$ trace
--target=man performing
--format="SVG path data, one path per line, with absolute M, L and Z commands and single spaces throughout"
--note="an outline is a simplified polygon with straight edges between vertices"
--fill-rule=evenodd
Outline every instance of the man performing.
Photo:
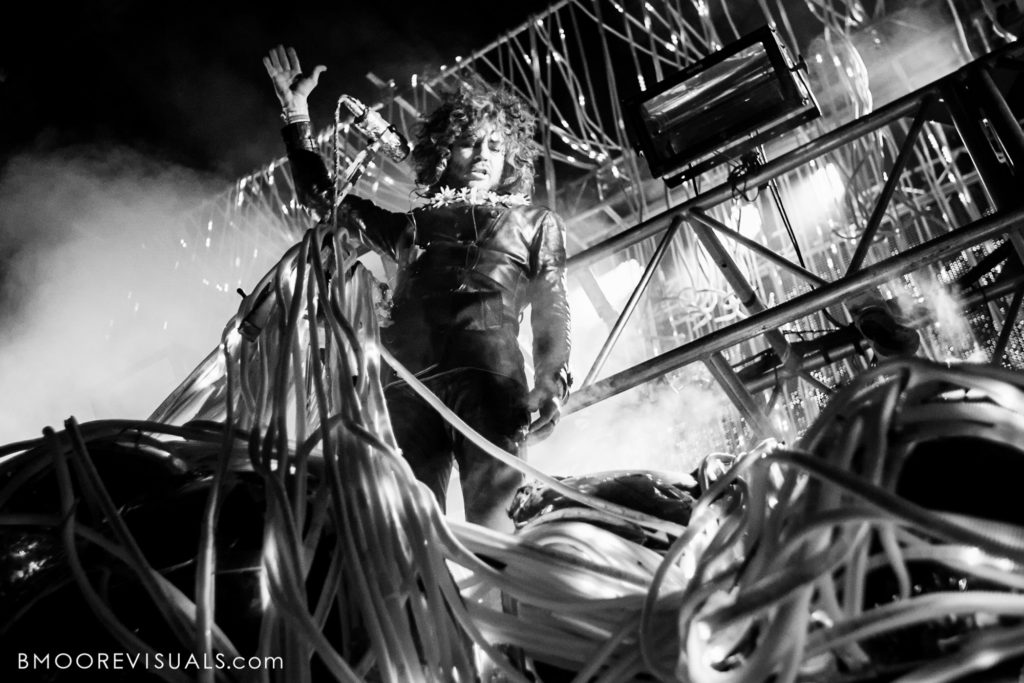
M 565 230 L 555 213 L 530 203 L 538 145 L 532 140 L 535 122 L 526 105 L 510 92 L 464 84 L 427 117 L 419 128 L 412 156 L 418 185 L 427 204 L 405 214 L 389 212 L 364 199 L 348 195 L 338 207 L 338 222 L 365 244 L 398 264 L 390 326 L 381 327 L 382 344 L 461 418 L 497 446 L 517 455 L 529 431 L 543 437 L 554 428 L 571 382 L 567 369 L 570 345 L 565 266 Z M 454 429 L 403 382 L 393 380 L 384 389 L 396 439 L 416 476 L 432 490 L 443 508 L 453 457 L 458 461 L 467 520 L 496 529 L 511 530 L 506 509 L 522 478 L 519 472 L 483 453 Z M 335 199 L 335 185 L 313 139 L 307 100 L 325 66 L 303 75 L 295 50 L 278 46 L 263 59 L 283 108 L 283 134 L 299 199 L 323 220 L 329 218 Z M 517 341 L 521 314 L 532 304 L 534 389 L 527 392 L 523 357 Z M 531 425 L 531 411 L 540 413 Z

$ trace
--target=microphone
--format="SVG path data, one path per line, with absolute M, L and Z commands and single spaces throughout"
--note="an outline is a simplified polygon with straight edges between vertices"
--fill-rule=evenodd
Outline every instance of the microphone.
M 380 141 L 382 151 L 389 157 L 397 162 L 403 161 L 410 153 L 410 144 L 403 135 L 377 112 L 351 96 L 343 94 L 339 99 L 354 116 L 353 125 L 356 130 L 371 143 Z

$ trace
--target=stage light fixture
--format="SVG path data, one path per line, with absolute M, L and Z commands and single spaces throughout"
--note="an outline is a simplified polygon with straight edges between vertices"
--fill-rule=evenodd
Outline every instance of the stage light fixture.
M 653 176 L 664 177 L 668 186 L 674 186 L 719 164 L 738 157 L 766 141 L 819 116 L 819 109 L 807 83 L 805 64 L 794 61 L 772 27 L 765 26 L 657 83 L 651 89 L 634 94 L 623 101 L 623 116 L 634 146 L 646 159 Z

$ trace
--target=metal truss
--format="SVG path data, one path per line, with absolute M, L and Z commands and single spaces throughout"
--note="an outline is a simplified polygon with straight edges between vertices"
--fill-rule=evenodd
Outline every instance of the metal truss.
M 544 150 L 539 191 L 540 199 L 562 214 L 579 244 L 585 246 L 654 212 L 660 204 L 675 200 L 652 189 L 650 175 L 629 147 L 619 111 L 619 97 L 654 82 L 741 37 L 730 3 L 701 0 L 561 0 L 490 44 L 435 72 L 414 75 L 409 82 L 399 83 L 368 75 L 381 89 L 381 98 L 374 106 L 408 135 L 412 133 L 422 114 L 433 109 L 444 90 L 460 80 L 479 78 L 507 87 L 534 105 L 540 115 L 540 137 Z M 294 242 L 296 224 L 293 199 L 277 196 L 287 174 L 287 159 L 277 158 L 266 167 L 238 180 L 224 195 L 195 210 L 204 217 L 189 219 L 205 227 L 213 220 L 214 232 L 234 233 L 230 224 L 251 211 L 281 219 L 274 237 L 289 235 Z M 414 187 L 408 167 L 382 157 L 366 174 L 358 191 L 389 210 L 407 211 Z M 801 45 L 809 36 L 794 34 L 788 13 L 796 4 L 817 15 L 821 10 L 815 2 L 776 1 L 751 3 L 740 23 L 744 26 L 778 22 L 790 46 Z M 822 25 L 840 33 L 864 20 L 863 11 L 854 0 L 839 0 L 820 18 Z M 342 155 L 351 154 L 360 141 L 338 120 L 321 132 L 318 140 L 324 153 L 333 153 L 336 132 Z
M 375 107 L 407 134 L 456 80 L 482 78 L 517 92 L 537 108 L 543 153 L 537 198 L 560 211 L 568 227 L 571 278 L 611 331 L 568 410 L 576 410 L 695 360 L 700 360 L 747 420 L 764 434 L 772 430 L 771 409 L 780 396 L 802 390 L 805 403 L 849 378 L 862 367 L 860 337 L 846 328 L 819 335 L 813 330 L 830 325 L 819 312 L 832 305 L 833 318 L 844 316 L 841 305 L 810 303 L 787 329 L 761 329 L 716 348 L 693 345 L 718 342 L 728 330 L 740 329 L 790 304 L 846 281 L 833 262 L 870 263 L 875 250 L 905 251 L 959 225 L 983 220 L 982 173 L 995 188 L 1005 153 L 967 170 L 958 154 L 968 145 L 979 150 L 992 133 L 961 133 L 964 145 L 946 143 L 954 128 L 944 92 L 930 88 L 931 105 L 913 95 L 787 153 L 784 140 L 769 147 L 770 164 L 738 180 L 742 188 L 757 188 L 772 179 L 771 192 L 781 201 L 758 206 L 771 225 L 760 235 L 743 235 L 728 212 L 738 190 L 723 167 L 700 179 L 715 188 L 701 193 L 697 186 L 666 190 L 629 148 L 618 110 L 619 97 L 708 55 L 759 23 L 775 22 L 790 46 L 813 45 L 810 30 L 846 39 L 885 17 L 882 3 L 867 17 L 859 2 L 839 0 L 826 13 L 820 3 L 791 0 L 752 2 L 741 18 L 734 3 L 715 0 L 562 0 L 497 40 L 448 66 L 401 83 L 370 77 L 382 90 Z M 188 216 L 183 234 L 172 241 L 184 275 L 225 293 L 259 276 L 269 265 L 263 255 L 283 251 L 311 222 L 295 201 L 286 159 L 276 159 Z M 789 256 L 790 247 L 779 239 L 789 219 L 773 205 L 800 212 L 792 193 L 826 154 L 847 189 L 843 202 L 851 221 L 822 227 L 803 244 L 807 261 Z M 414 196 L 410 169 L 383 158 L 365 174 L 358 192 L 390 210 L 407 211 Z M 617 310 L 601 277 L 610 264 L 630 259 L 648 265 L 623 310 Z M 600 373 L 620 360 L 614 353 L 624 329 L 640 320 L 644 326 L 650 360 L 602 379 Z M 318 136 L 323 153 L 345 159 L 361 144 L 339 119 Z M 812 28 L 795 33 L 788 17 L 797 6 L 821 20 Z M 1008 359 L 1017 347 L 1010 325 L 992 331 Z M 816 62 L 839 64 L 846 57 L 826 39 Z M 990 298 L 981 303 L 1000 320 L 1008 307 Z M 974 273 L 978 292 L 993 285 L 990 271 Z M 972 90 L 958 116 L 968 120 L 978 97 Z M 956 50 L 965 64 L 974 48 L 964 38 Z M 968 268 L 987 260 L 984 252 L 967 251 Z M 830 118 L 847 121 L 863 102 Z M 791 139 L 807 141 L 816 129 L 808 126 Z M 838 90 L 851 91 L 840 68 Z M 773 388 L 767 403 L 753 394 Z M 966 204 L 951 199 L 959 193 L 975 200 Z M 846 278 L 863 275 L 854 268 Z
M 1024 219 L 1024 133 L 1005 96 L 1024 66 L 1024 47 L 1013 45 L 974 62 L 947 77 L 803 145 L 731 182 L 725 182 L 570 258 L 570 274 L 577 273 L 611 255 L 657 236 L 660 241 L 587 376 L 565 409 L 574 412 L 695 362 L 703 362 L 755 432 L 772 436 L 777 430 L 767 416 L 770 405 L 757 393 L 783 382 L 806 381 L 819 391 L 830 389 L 810 373 L 857 355 L 862 339 L 852 326 L 842 325 L 809 341 L 789 343 L 779 327 L 842 305 L 852 296 L 969 251 L 972 247 L 1005 237 L 1008 243 L 974 265 L 959 281 L 964 306 L 989 303 L 1011 294 L 1012 302 L 1003 310 L 991 362 L 1002 363 L 1024 296 L 1024 270 L 1020 266 L 1024 242 L 1019 230 Z M 861 139 L 909 119 L 910 123 L 870 208 L 843 275 L 829 280 L 713 218 L 708 212 L 734 198 L 737 186 L 760 187 Z M 708 252 L 748 314 L 747 318 L 708 333 L 603 379 L 594 381 L 648 286 L 671 241 L 684 229 L 691 231 Z M 957 133 L 976 171 L 971 173 L 990 202 L 987 214 L 908 248 L 880 258 L 878 231 L 884 217 L 891 212 L 894 195 L 912 170 L 907 166 L 928 123 Z M 810 291 L 767 308 L 733 260 L 722 239 L 748 249 L 766 264 L 808 284 Z M 729 364 L 723 355 L 741 343 L 757 339 L 765 341 L 771 352 L 758 364 L 749 359 Z M 920 318 L 912 323 L 922 327 L 932 321 Z
M 508 87 L 535 105 L 541 117 L 540 135 L 544 150 L 540 197 L 564 216 L 577 247 L 586 247 L 678 200 L 656 189 L 643 164 L 630 150 L 618 111 L 619 97 L 711 53 L 757 23 L 777 23 L 790 46 L 804 45 L 810 36 L 794 31 L 788 16 L 791 11 L 811 11 L 826 29 L 840 35 L 869 20 L 859 3 L 845 0 L 833 3 L 825 14 L 817 3 L 792 0 L 750 3 L 741 18 L 729 3 L 700 0 L 561 0 L 486 46 L 433 73 L 417 74 L 404 84 L 369 76 L 381 89 L 381 99 L 374 106 L 408 134 L 412 132 L 421 114 L 436 105 L 440 92 L 460 79 L 482 78 Z M 197 209 L 189 221 L 205 228 L 213 221 L 213 231 L 245 243 L 248 237 L 231 226 L 241 226 L 249 213 L 257 213 L 274 238 L 295 238 L 302 228 L 291 197 L 278 196 L 287 176 L 287 159 L 280 158 L 237 182 L 226 194 Z M 359 191 L 385 208 L 398 211 L 408 210 L 414 187 L 408 168 L 383 158 L 367 173 Z M 324 151 L 330 152 L 337 132 L 343 156 L 359 143 L 343 123 L 326 128 L 318 138 Z M 280 219 L 277 229 L 270 227 L 269 217 Z M 238 249 L 243 261 L 248 250 Z

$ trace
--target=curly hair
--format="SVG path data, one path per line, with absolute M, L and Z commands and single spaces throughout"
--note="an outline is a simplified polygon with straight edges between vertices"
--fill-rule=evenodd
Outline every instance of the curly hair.
M 534 160 L 541 149 L 533 139 L 536 118 L 528 105 L 515 94 L 505 89 L 494 88 L 484 83 L 472 83 L 463 81 L 453 92 L 446 94 L 441 105 L 428 115 L 416 130 L 416 142 L 412 154 L 417 184 L 424 188 L 422 195 L 427 196 L 436 192 L 444 183 L 453 143 L 466 133 L 484 122 L 492 122 L 503 132 L 508 146 L 502 180 L 497 192 L 531 194 L 534 178 Z

